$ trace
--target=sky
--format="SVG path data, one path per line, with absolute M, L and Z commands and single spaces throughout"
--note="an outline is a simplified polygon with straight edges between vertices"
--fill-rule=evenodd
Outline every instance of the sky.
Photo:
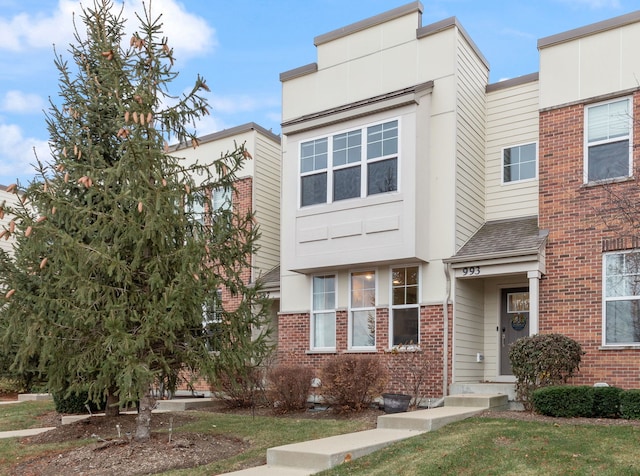
M 207 96 L 212 112 L 198 125 L 197 134 L 203 135 L 250 122 L 254 122 L 280 135 L 281 73 L 317 61 L 314 37 L 409 3 L 409 0 L 147 0 L 154 14 L 162 13 L 163 29 L 176 58 L 175 69 L 180 74 L 171 86 L 171 93 L 179 94 L 192 86 L 198 74 L 204 76 L 211 91 Z M 78 0 L 0 0 L 0 185 L 7 185 L 19 181 L 24 185 L 33 179 L 35 156 L 44 162 L 50 161 L 45 115 L 51 101 L 58 103 L 58 73 L 54 65 L 54 49 L 66 59 L 71 59 L 67 51 L 73 40 L 73 12 L 80 12 Z M 455 16 L 490 63 L 490 83 L 538 71 L 537 39 L 635 11 L 640 8 L 638 0 L 423 0 L 423 26 Z M 131 29 L 136 23 L 134 12 L 142 12 L 142 0 L 124 0 L 124 14 Z M 115 6 L 122 6 L 122 0 L 114 0 Z M 84 0 L 84 5 L 91 5 L 93 0 Z

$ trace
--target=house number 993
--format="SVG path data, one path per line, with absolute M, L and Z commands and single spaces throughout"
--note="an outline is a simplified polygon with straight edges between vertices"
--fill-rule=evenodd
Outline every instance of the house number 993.
M 468 276 L 479 275 L 480 273 L 480 269 L 479 265 L 474 267 L 466 267 L 462 268 L 462 272 L 463 276 Z

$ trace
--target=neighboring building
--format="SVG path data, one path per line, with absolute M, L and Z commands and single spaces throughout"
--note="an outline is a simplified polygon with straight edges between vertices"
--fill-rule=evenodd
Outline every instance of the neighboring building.
M 0 185 L 0 207 L 5 203 L 9 205 L 15 204 L 17 200 L 17 195 L 14 193 L 7 192 L 7 186 Z M 13 254 L 13 245 L 15 242 L 15 236 L 6 236 L 0 239 L 0 249 Z M 3 218 L 0 218 L 0 231 L 8 228 L 12 217 L 5 212 Z
M 257 244 L 259 248 L 251 258 L 251 267 L 245 270 L 242 277 L 248 283 L 253 283 L 259 278 L 263 279 L 266 291 L 271 299 L 271 319 L 274 332 L 273 338 L 277 340 L 277 314 L 279 310 L 279 296 L 280 226 L 280 162 L 281 152 L 280 137 L 254 123 L 249 123 L 197 138 L 200 145 L 195 148 L 188 146 L 175 146 L 170 148 L 171 156 L 183 158 L 188 163 L 198 162 L 204 165 L 234 150 L 243 143 L 252 158 L 245 161 L 242 170 L 237 174 L 236 193 L 230 194 L 222 190 L 212 190 L 213 203 L 214 207 L 232 206 L 242 213 L 253 211 L 261 234 Z M 227 289 L 219 289 L 224 307 L 231 310 L 242 296 L 232 296 Z M 196 390 L 209 390 L 208 384 L 202 380 L 196 384 Z
M 635 194 L 640 190 L 633 180 L 633 134 L 640 60 L 631 46 L 640 40 L 640 12 L 540 40 L 541 72 L 488 85 L 489 64 L 455 17 L 422 27 L 422 3 L 414 2 L 314 38 L 318 62 L 280 74 L 283 88 L 281 255 L 281 291 L 278 350 L 280 363 L 303 363 L 317 370 L 334 354 L 361 353 L 379 356 L 392 370 L 391 389 L 409 375 L 391 351 L 400 344 L 413 351 L 418 347 L 432 364 L 427 393 L 434 399 L 452 392 L 486 391 L 483 381 L 513 396 L 513 378 L 508 357 L 508 346 L 520 336 L 560 331 L 580 342 L 587 353 L 576 383 L 606 382 L 627 388 L 640 386 L 640 331 L 633 330 L 640 317 L 640 295 L 631 284 L 640 274 L 636 240 L 616 240 L 594 212 L 608 189 L 603 182 Z M 615 286 L 614 277 L 628 286 Z

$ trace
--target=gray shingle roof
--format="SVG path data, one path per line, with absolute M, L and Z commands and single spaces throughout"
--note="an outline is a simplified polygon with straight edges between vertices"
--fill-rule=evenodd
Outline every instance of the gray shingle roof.
M 547 230 L 539 230 L 537 217 L 530 217 L 486 222 L 453 257 L 449 258 L 444 262 L 459 262 L 474 259 L 487 259 L 512 255 L 519 256 L 526 254 L 536 253 L 545 245 L 548 234 Z

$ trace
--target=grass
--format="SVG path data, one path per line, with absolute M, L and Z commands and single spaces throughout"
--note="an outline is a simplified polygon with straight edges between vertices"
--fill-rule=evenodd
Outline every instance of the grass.
M 563 475 L 640 475 L 640 426 L 608 426 L 571 424 L 570 420 L 561 424 L 524 421 L 497 418 L 474 418 L 445 426 L 439 430 L 415 437 L 320 474 L 324 476 L 389 475 L 406 476 L 429 475 Z M 219 474 L 236 470 L 243 466 L 264 464 L 266 451 L 269 447 L 362 430 L 366 424 L 357 420 L 315 420 L 291 418 L 257 417 L 205 412 L 192 412 L 198 416 L 196 420 L 176 430 L 220 434 L 241 438 L 251 443 L 251 448 L 242 454 L 194 469 L 172 471 L 164 474 L 174 476 Z M 38 426 L 36 416 L 52 409 L 52 402 L 24 402 L 19 405 L 0 405 L 0 429 Z M 7 474 L 8 467 L 20 459 L 54 451 L 59 451 L 88 442 L 75 442 L 62 445 L 22 446 L 16 438 L 0 440 L 0 474 Z
M 389 475 L 403 476 L 432 475 L 547 475 L 640 475 L 640 428 L 633 426 L 609 426 L 538 423 L 496 418 L 474 418 L 446 426 L 435 432 L 427 433 L 404 441 L 360 459 L 318 474 L 324 476 Z
M 0 405 L 0 431 L 7 431 L 34 428 L 41 426 L 38 417 L 54 410 L 54 405 L 52 401 L 28 401 L 15 404 L 6 404 Z

